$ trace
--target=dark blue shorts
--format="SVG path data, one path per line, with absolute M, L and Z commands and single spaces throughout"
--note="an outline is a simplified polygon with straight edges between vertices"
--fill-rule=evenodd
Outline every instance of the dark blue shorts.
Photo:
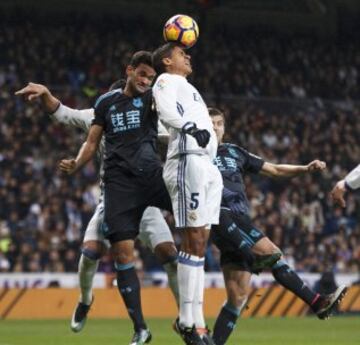
M 221 253 L 221 257 L 220 262 L 222 266 L 229 263 L 235 264 L 247 271 L 251 271 L 244 259 L 239 250 L 242 246 L 246 246 L 251 247 L 261 239 L 265 237 L 264 233 L 253 225 L 250 217 L 246 214 L 237 214 L 226 208 L 221 208 L 220 219 L 219 225 L 213 227 L 211 231 L 211 240 L 219 249 Z

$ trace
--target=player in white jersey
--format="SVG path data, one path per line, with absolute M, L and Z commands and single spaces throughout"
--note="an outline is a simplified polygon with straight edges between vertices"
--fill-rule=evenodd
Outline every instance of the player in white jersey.
M 354 168 L 351 172 L 347 174 L 345 178 L 337 182 L 331 193 L 332 199 L 341 206 L 345 208 L 346 204 L 344 197 L 346 191 L 353 191 L 359 189 L 360 189 L 360 163 L 358 166 Z
M 187 344 L 204 344 L 204 340 L 213 343 L 207 333 L 203 313 L 204 267 L 204 257 L 211 224 L 218 224 L 222 189 L 222 179 L 218 170 L 213 164 L 217 148 L 217 140 L 206 105 L 196 88 L 188 82 L 186 78 L 192 71 L 189 55 L 179 45 L 168 43 L 157 49 L 153 54 L 153 65 L 158 75 L 157 81 L 153 87 L 153 94 L 160 119 L 168 130 L 170 135 L 167 158 L 164 168 L 163 177 L 171 197 L 175 219 L 176 227 L 181 229 L 182 239 L 178 262 L 178 276 L 180 303 L 180 312 L 175 324 L 177 330 Z M 203 330 L 203 341 L 195 329 Z
M 99 260 L 109 246 L 109 242 L 105 239 L 101 229 L 104 217 L 104 206 L 103 197 L 101 194 L 99 202 L 91 219 L 86 229 L 83 241 L 82 254 L 79 263 L 79 283 L 81 291 L 79 303 L 73 315 L 71 323 L 71 329 L 75 332 L 80 332 L 86 322 L 86 316 L 93 299 L 92 290 L 92 283 L 98 266 Z M 169 283 L 178 304 L 178 291 L 176 271 L 176 265 L 177 253 L 170 230 L 160 210 L 154 207 L 148 207 L 143 214 L 140 225 L 139 238 L 142 243 L 151 249 L 162 264 L 168 276 Z M 29 83 L 26 87 L 15 94 L 25 96 L 27 100 L 31 101 L 35 99 L 40 98 L 46 111 L 51 114 L 50 116 L 55 120 L 66 125 L 79 128 L 87 133 L 89 131 L 94 114 L 94 108 L 79 110 L 70 108 L 62 104 L 58 99 L 54 97 L 46 87 L 40 84 Z M 104 144 L 103 141 L 99 147 L 99 156 L 101 165 L 100 172 L 100 185 L 102 185 L 102 174 Z M 168 134 L 164 127 L 159 122 L 159 139 L 167 142 Z M 111 89 L 118 87 L 117 83 L 114 83 Z

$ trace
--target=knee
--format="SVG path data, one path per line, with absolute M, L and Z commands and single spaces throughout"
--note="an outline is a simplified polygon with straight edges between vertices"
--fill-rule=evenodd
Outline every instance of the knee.
M 157 245 L 154 250 L 154 253 L 157 258 L 161 264 L 164 264 L 174 262 L 178 259 L 177 258 L 178 253 L 174 243 L 172 242 L 165 242 Z
M 122 247 L 123 248 L 113 247 L 112 248 L 112 253 L 113 259 L 116 263 L 121 264 L 127 264 L 131 263 L 135 261 L 134 252 L 133 248 L 130 249 Z
M 193 229 L 189 229 L 185 230 L 185 234 L 184 237 L 185 237 L 182 242 L 182 250 L 189 254 L 195 255 L 200 257 L 204 257 L 205 255 L 206 249 L 207 237 L 205 233 L 206 230 L 205 230 L 201 228 L 197 229 L 198 228 L 191 228 Z
M 116 253 L 113 258 L 115 262 L 119 263 L 120 264 L 128 264 L 134 262 L 134 256 L 133 254 L 123 253 Z
M 246 303 L 248 298 L 248 291 L 240 289 L 234 289 L 234 291 L 228 295 L 228 302 L 229 302 L 235 307 L 241 310 Z
M 204 239 L 200 238 L 193 241 L 191 247 L 192 254 L 196 255 L 200 257 L 204 257 L 205 256 L 206 248 L 206 242 Z
M 106 249 L 105 245 L 101 242 L 97 241 L 88 241 L 83 244 L 81 251 L 84 256 L 92 260 L 98 260 L 106 253 Z

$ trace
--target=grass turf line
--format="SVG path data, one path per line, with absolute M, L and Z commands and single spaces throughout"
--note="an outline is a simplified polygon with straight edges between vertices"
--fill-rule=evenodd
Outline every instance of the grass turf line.
M 240 319 L 237 326 L 228 344 L 235 345 L 360 345 L 360 317 L 337 317 L 324 322 L 313 318 L 292 318 Z M 129 344 L 132 334 L 131 323 L 127 320 L 93 320 L 89 319 L 83 331 L 77 334 L 72 333 L 69 328 L 69 320 L 62 320 L 0 321 L 0 345 L 116 345 Z M 149 319 L 148 324 L 153 334 L 152 345 L 182 345 L 181 339 L 174 333 L 171 327 L 172 320 L 156 319 Z M 213 319 L 209 324 L 213 325 Z

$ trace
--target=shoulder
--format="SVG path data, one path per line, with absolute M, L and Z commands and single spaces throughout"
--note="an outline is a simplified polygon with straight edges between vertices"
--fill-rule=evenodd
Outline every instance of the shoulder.
M 117 89 L 110 91 L 98 97 L 98 98 L 96 101 L 94 106 L 95 110 L 102 107 L 105 107 L 110 104 L 118 97 L 122 95 L 122 90 L 120 89 Z
M 140 97 L 143 99 L 152 99 L 153 95 L 153 93 L 152 89 L 149 89 L 149 90 L 143 93 Z
M 220 146 L 228 152 L 233 158 L 237 159 L 242 155 L 244 155 L 247 151 L 241 147 L 237 145 L 229 143 L 224 143 L 220 145 Z
M 172 83 L 172 84 L 177 83 L 181 83 L 185 81 L 186 83 L 186 79 L 183 77 L 179 75 L 166 73 L 161 73 L 163 74 L 159 75 L 154 85 L 155 89 L 163 89 L 167 84 Z

